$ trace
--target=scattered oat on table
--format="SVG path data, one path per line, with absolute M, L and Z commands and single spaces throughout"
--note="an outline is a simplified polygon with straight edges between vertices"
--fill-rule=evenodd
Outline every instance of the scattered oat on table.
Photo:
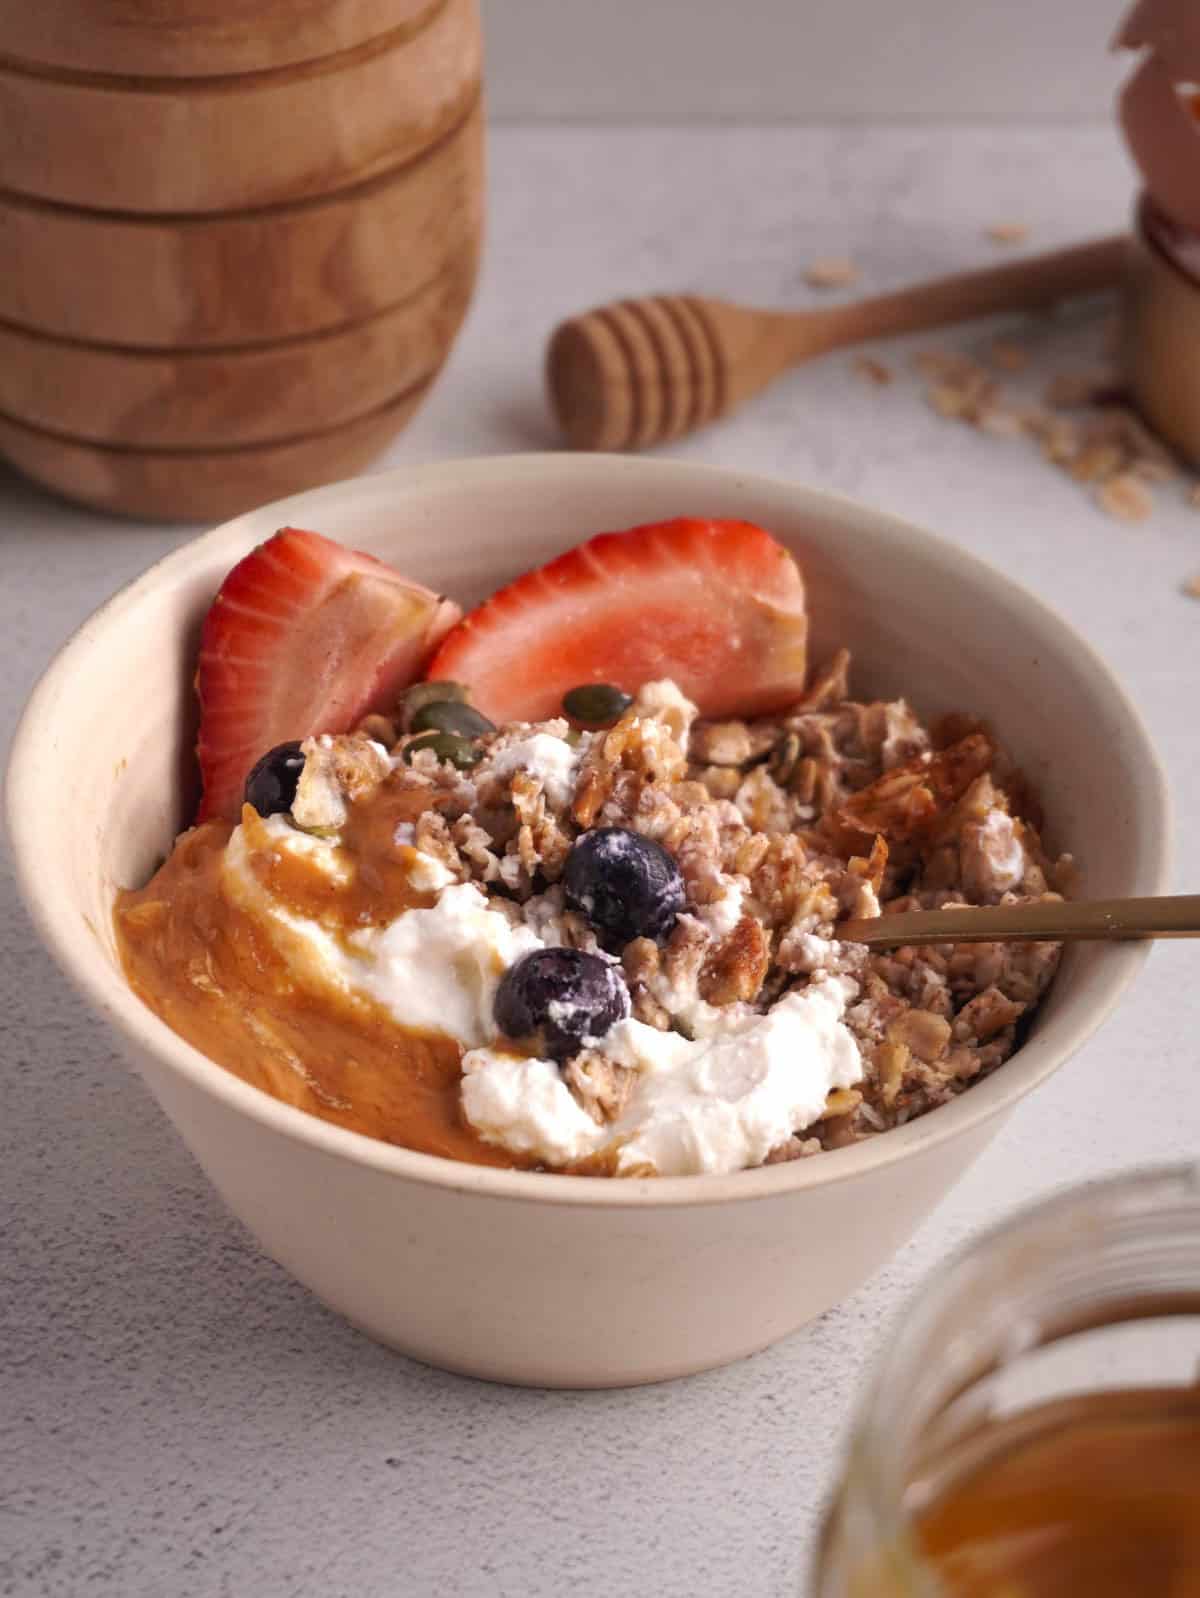
M 804 275 L 806 281 L 812 288 L 830 289 L 850 286 L 858 281 L 861 274 L 857 264 L 848 258 L 824 258 L 812 262 L 806 269 Z
M 1125 472 L 1109 478 L 1101 484 L 1096 496 L 1101 508 L 1114 518 L 1133 523 L 1147 520 L 1153 511 L 1153 498 L 1144 483 L 1130 473 Z
M 893 374 L 890 368 L 883 362 L 871 356 L 860 354 L 855 357 L 854 366 L 856 371 L 875 385 L 887 385 L 893 381 Z
M 986 226 L 986 236 L 995 244 L 1015 244 L 1023 242 L 1028 239 L 1030 232 L 1029 225 L 1014 221 L 1002 221 Z
M 982 405 L 973 419 L 975 425 L 980 431 L 996 437 L 1011 438 L 1020 438 L 1027 430 L 1026 421 L 1021 411 L 1011 408 L 1003 403 L 993 402 Z
M 1066 463 L 1068 472 L 1075 480 L 1085 483 L 1101 482 L 1118 475 L 1125 467 L 1141 480 L 1145 481 L 1145 475 L 1134 467 L 1128 467 L 1128 456 L 1119 444 L 1101 439 L 1097 439 L 1087 443 Z
M 1009 372 L 1020 372 L 1028 366 L 1030 359 L 1029 352 L 1021 346 L 1007 341 L 997 341 L 992 344 L 988 353 L 992 365 L 1001 370 Z

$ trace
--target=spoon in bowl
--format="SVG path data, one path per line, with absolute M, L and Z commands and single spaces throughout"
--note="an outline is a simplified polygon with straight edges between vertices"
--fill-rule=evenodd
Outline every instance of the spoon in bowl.
M 836 928 L 837 939 L 879 948 L 929 944 L 1016 941 L 1094 941 L 1200 937 L 1200 894 L 1087 901 L 1050 901 L 989 907 L 949 906 L 934 910 L 899 913 L 847 920 Z

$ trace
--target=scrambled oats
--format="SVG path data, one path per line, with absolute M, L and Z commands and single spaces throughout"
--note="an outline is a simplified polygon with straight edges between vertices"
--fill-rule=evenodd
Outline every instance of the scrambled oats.
M 720 1020 L 763 1010 L 819 972 L 850 978 L 858 990 L 844 1017 L 862 1052 L 865 1076 L 858 1088 L 832 1093 L 822 1119 L 771 1152 L 770 1164 L 870 1137 L 945 1102 L 1006 1061 L 1057 969 L 1058 944 L 947 944 L 877 953 L 837 940 L 838 923 L 849 917 L 962 904 L 1016 903 L 1060 897 L 1067 884 L 1070 857 L 1053 860 L 1042 849 L 1037 803 L 986 729 L 958 716 L 926 729 L 904 701 L 861 703 L 848 697 L 849 657 L 843 650 L 817 674 L 805 698 L 787 714 L 755 721 L 704 721 L 671 684 L 648 684 L 611 729 L 578 734 L 562 719 L 502 729 L 483 741 L 480 763 L 462 773 L 421 749 L 391 779 L 428 797 L 411 840 L 459 881 L 479 883 L 510 919 L 526 923 L 545 941 L 596 951 L 596 938 L 583 917 L 565 907 L 560 879 L 573 840 L 583 828 L 620 825 L 655 839 L 674 855 L 686 884 L 687 908 L 664 943 L 637 938 L 620 955 L 636 1018 L 690 1036 Z M 563 1071 L 576 1102 L 601 1125 L 617 1119 L 628 1098 L 630 1071 L 586 1048 Z

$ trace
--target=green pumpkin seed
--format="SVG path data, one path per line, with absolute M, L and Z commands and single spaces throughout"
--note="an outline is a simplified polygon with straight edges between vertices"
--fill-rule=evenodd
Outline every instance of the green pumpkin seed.
M 562 707 L 570 719 L 583 727 L 600 728 L 612 726 L 634 701 L 631 696 L 612 684 L 597 683 L 580 685 L 568 691 L 563 697 Z
M 414 756 L 419 750 L 430 749 L 439 760 L 450 764 L 460 770 L 466 770 L 475 765 L 481 757 L 481 751 L 467 739 L 451 732 L 432 730 L 422 733 L 405 744 L 402 754 L 405 762 L 411 764 Z
M 448 681 L 428 681 L 413 684 L 403 692 L 399 701 L 397 715 L 403 730 L 412 730 L 412 718 L 425 706 L 431 703 L 453 701 L 466 702 L 470 695 L 464 684 Z
M 487 717 L 470 705 L 461 701 L 450 699 L 425 703 L 411 717 L 410 730 L 415 733 L 430 730 L 457 734 L 466 738 L 482 737 L 496 730 L 495 726 Z

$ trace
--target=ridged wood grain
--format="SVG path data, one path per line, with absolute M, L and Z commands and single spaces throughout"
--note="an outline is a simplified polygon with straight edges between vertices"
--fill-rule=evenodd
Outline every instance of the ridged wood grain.
M 262 73 L 222 78 L 179 80 L 53 75 L 0 64 L 0 190 L 95 210 L 195 214 L 275 205 L 325 193 L 403 164 L 461 122 L 480 92 L 481 56 L 476 0 L 436 0 L 407 25 L 337 55 Z
M 443 363 L 467 309 L 475 279 L 476 253 L 472 247 L 447 264 L 430 284 L 392 309 L 333 332 L 245 349 L 152 352 L 67 343 L 0 323 L 0 414 L 34 427 L 96 443 L 163 448 L 227 447 L 319 432 L 361 416 L 430 375 Z
M 312 436 L 235 449 L 186 451 L 117 449 L 54 436 L 0 416 L 0 450 L 20 471 L 66 497 L 108 512 L 158 521 L 214 521 L 309 487 L 355 475 L 381 451 L 409 419 L 429 389 L 429 380 L 396 397 L 374 412 L 332 430 Z
M 30 66 L 91 73 L 183 77 L 249 73 L 310 61 L 356 47 L 414 21 L 428 9 L 430 0 L 245 0 L 47 0 L 0 0 L 0 48 L 5 56 Z

